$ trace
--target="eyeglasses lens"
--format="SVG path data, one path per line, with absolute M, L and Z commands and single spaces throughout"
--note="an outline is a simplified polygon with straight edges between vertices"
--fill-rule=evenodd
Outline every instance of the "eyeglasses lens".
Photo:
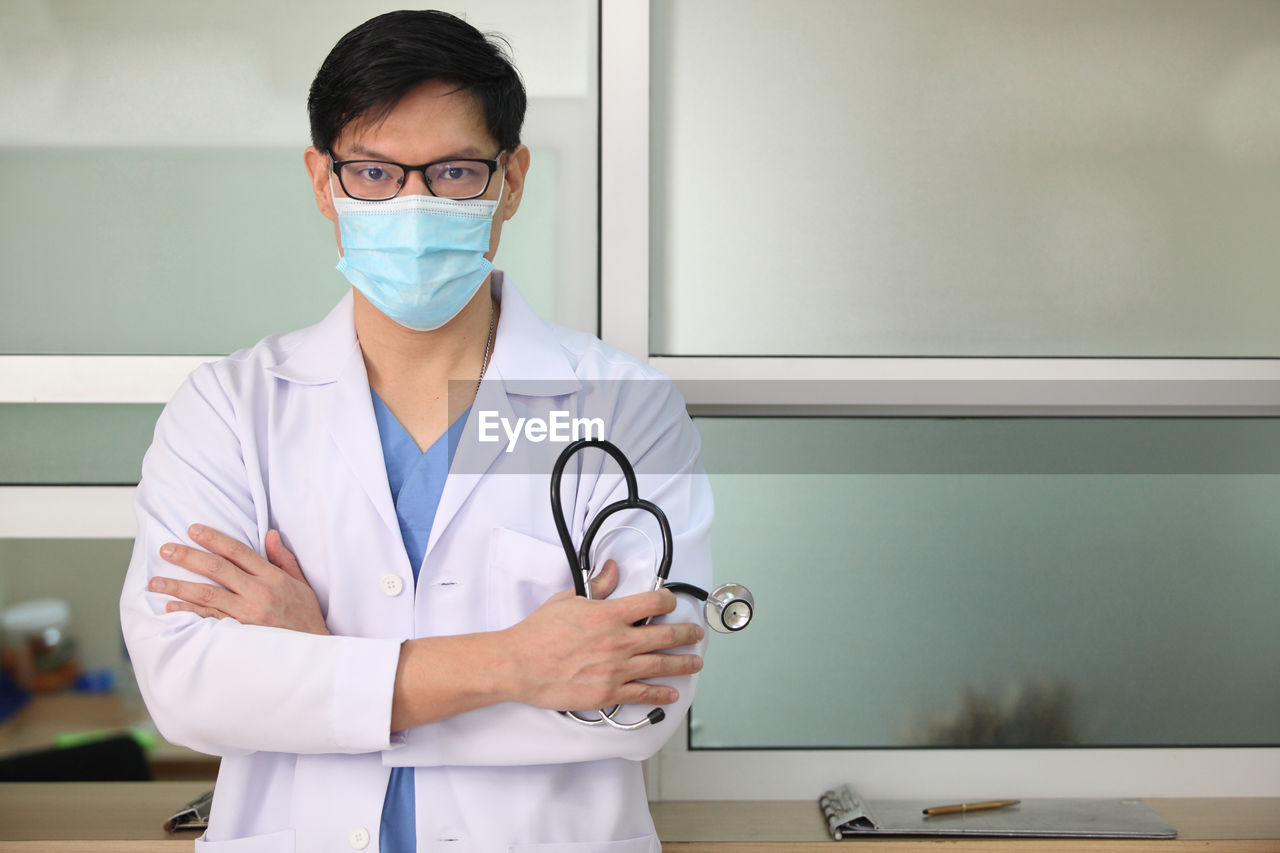
M 487 190 L 491 174 L 489 162 L 480 160 L 456 160 L 431 164 L 424 168 L 430 192 L 439 197 L 454 199 L 476 198 Z M 354 161 L 341 165 L 340 177 L 344 191 L 351 197 L 363 200 L 385 200 L 393 197 L 401 190 L 406 178 L 405 169 L 397 164 L 378 161 Z

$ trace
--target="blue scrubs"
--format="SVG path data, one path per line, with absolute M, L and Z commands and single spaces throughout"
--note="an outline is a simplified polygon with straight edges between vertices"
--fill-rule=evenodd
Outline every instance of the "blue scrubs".
M 449 468 L 466 420 L 465 411 L 427 451 L 420 451 L 415 441 L 371 388 L 371 393 L 382 446 L 387 475 L 403 541 L 416 584 Z M 416 849 L 416 828 L 413 767 L 392 768 L 381 820 L 380 853 L 413 853 Z

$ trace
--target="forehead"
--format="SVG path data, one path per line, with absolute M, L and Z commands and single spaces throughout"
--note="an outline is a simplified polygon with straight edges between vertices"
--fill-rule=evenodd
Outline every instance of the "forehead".
M 474 94 L 443 81 L 429 81 L 410 91 L 384 116 L 350 122 L 340 133 L 335 147 L 341 157 L 376 156 L 412 164 L 453 156 L 493 157 L 497 152 L 497 143 L 488 131 L 479 99 Z

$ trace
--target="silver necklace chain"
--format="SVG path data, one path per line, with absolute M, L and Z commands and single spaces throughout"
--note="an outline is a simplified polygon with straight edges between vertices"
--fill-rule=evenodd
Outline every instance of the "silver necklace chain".
M 482 363 L 474 395 L 478 396 L 482 381 L 486 372 L 492 351 L 493 342 L 496 323 L 496 311 L 494 310 L 492 300 L 490 300 L 490 307 L 491 307 L 489 328 L 484 357 Z

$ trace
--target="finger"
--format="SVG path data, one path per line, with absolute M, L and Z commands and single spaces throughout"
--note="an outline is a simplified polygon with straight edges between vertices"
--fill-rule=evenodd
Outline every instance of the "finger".
M 169 578 L 155 577 L 147 584 L 150 591 L 169 595 L 198 607 L 218 610 L 228 615 L 239 617 L 238 610 L 239 597 L 226 590 L 214 585 L 182 581 Z
M 273 529 L 268 532 L 265 539 L 265 547 L 267 559 L 273 564 L 295 579 L 306 583 L 299 564 L 295 556 L 284 544 L 278 531 Z
M 262 573 L 266 561 L 252 548 L 239 540 L 217 530 L 200 524 L 194 524 L 189 528 L 188 533 L 194 542 L 211 552 L 225 559 L 249 574 L 257 575 Z
M 703 666 L 702 656 L 691 654 L 681 655 L 656 653 L 636 656 L 628 664 L 626 672 L 630 677 L 628 681 L 655 678 L 691 675 L 700 671 Z
M 604 564 L 602 568 L 590 579 L 591 597 L 596 600 L 604 600 L 616 590 L 619 579 L 619 572 L 615 560 L 609 559 Z
M 675 594 L 669 590 L 661 589 L 632 595 L 615 600 L 620 612 L 620 616 L 629 622 L 635 623 L 654 616 L 663 615 L 671 612 L 676 608 L 677 600 Z
M 166 612 L 190 612 L 205 618 L 214 618 L 219 619 L 226 618 L 227 614 L 211 608 L 200 607 L 181 601 L 173 601 L 166 604 Z
M 637 639 L 635 649 L 641 654 L 693 645 L 700 641 L 705 633 L 700 625 L 693 623 L 674 623 L 668 624 L 638 626 L 635 635 Z
M 166 543 L 159 551 L 161 557 L 167 561 L 182 568 L 210 579 L 232 591 L 239 592 L 243 590 L 249 577 L 248 573 L 228 560 L 207 551 L 189 547 L 176 543 Z
M 639 681 L 627 683 L 621 686 L 616 693 L 615 700 L 618 704 L 658 705 L 669 705 L 679 700 L 679 694 L 676 689 L 662 685 L 647 684 Z

